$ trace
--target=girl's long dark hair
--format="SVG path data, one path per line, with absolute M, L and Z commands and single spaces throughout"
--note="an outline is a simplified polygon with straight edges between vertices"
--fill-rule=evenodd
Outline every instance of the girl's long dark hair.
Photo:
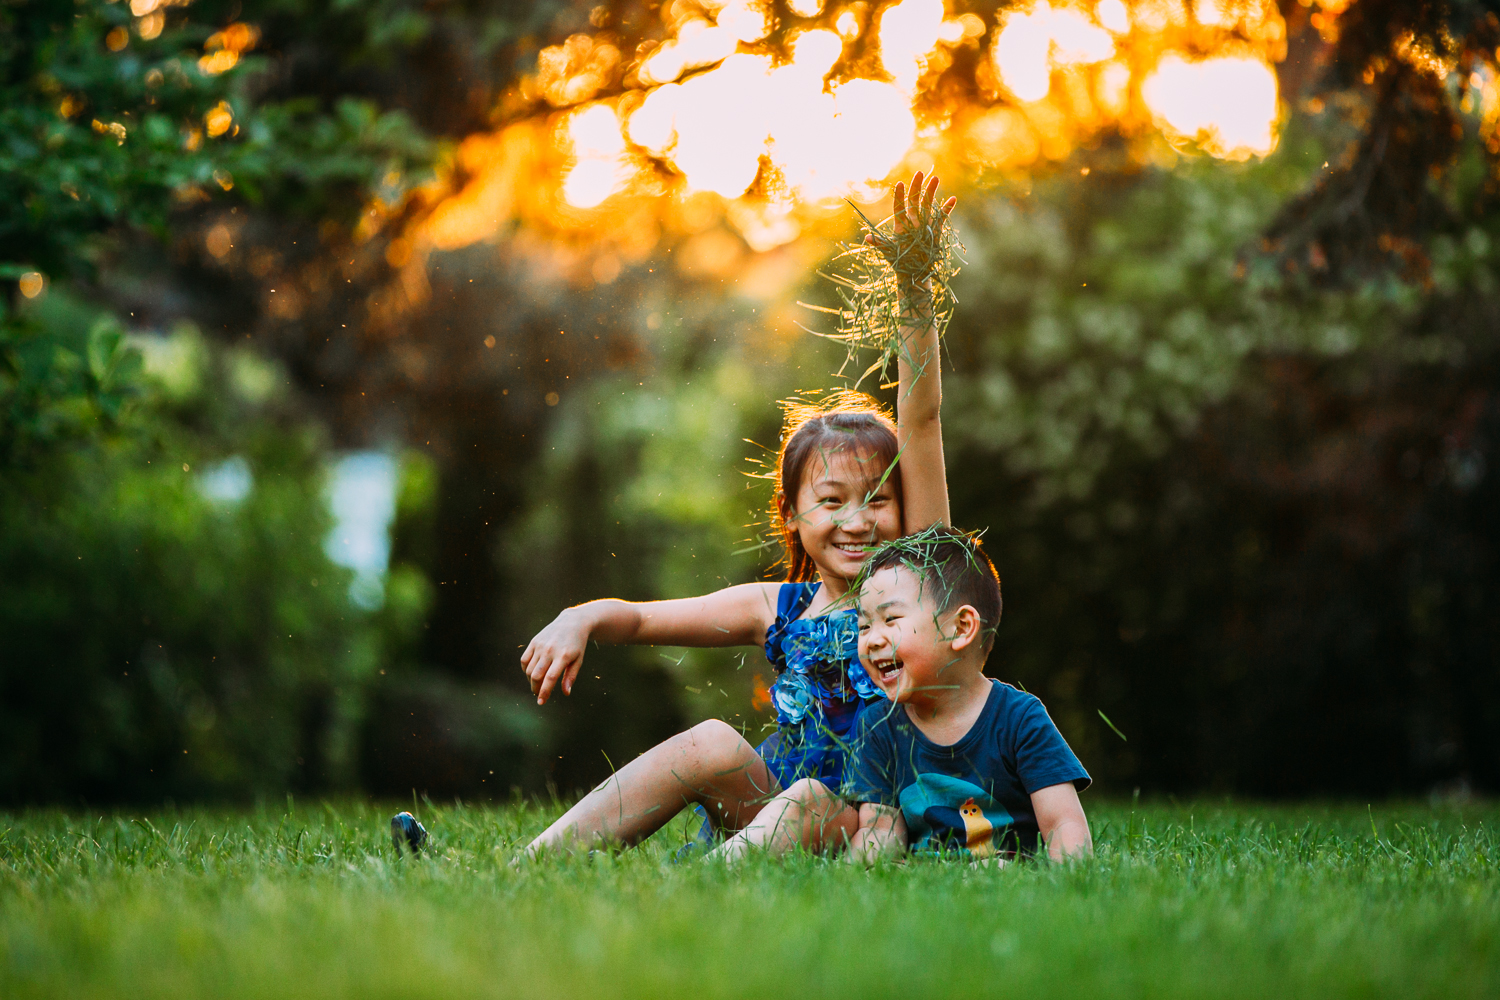
M 846 451 L 869 457 L 872 484 L 884 476 L 893 488 L 898 505 L 903 499 L 897 459 L 899 452 L 894 422 L 874 398 L 853 390 L 843 390 L 817 403 L 784 402 L 785 422 L 775 472 L 775 493 L 772 499 L 771 522 L 779 527 L 783 544 L 782 561 L 788 582 L 809 582 L 817 579 L 817 567 L 802 545 L 789 511 L 795 516 L 796 499 L 805 478 L 808 464 L 816 456 Z

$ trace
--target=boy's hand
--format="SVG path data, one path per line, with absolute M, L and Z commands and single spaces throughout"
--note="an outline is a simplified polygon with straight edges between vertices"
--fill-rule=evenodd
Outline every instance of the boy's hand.
M 527 675 L 532 693 L 537 696 L 537 703 L 543 706 L 560 682 L 563 694 L 569 695 L 582 664 L 591 630 L 586 614 L 576 607 L 564 611 L 532 639 L 521 656 L 523 669 Z
M 865 802 L 858 807 L 859 826 L 850 842 L 846 857 L 849 862 L 871 864 L 882 858 L 899 857 L 906 849 L 908 836 L 904 818 L 899 809 L 875 803 Z
M 896 185 L 893 194 L 893 236 L 875 233 L 866 234 L 865 243 L 877 248 L 896 272 L 904 285 L 920 285 L 927 280 L 942 251 L 940 237 L 943 227 L 956 204 L 956 197 L 950 197 L 939 207 L 933 206 L 939 182 L 935 174 L 924 183 L 924 174 L 918 170 L 911 181 L 911 199 L 908 203 L 906 186 L 900 181 Z

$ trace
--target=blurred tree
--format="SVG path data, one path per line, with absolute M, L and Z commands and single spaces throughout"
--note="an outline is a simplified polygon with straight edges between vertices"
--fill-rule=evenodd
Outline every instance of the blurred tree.
M 11 455 L 0 478 L 0 627 L 6 636 L 0 678 L 0 801 L 152 799 L 346 786 L 351 781 L 363 690 L 382 651 L 382 629 L 349 601 L 350 576 L 322 552 L 330 518 L 323 497 L 323 440 L 288 403 L 284 375 L 249 351 L 216 349 L 186 325 L 169 338 L 149 338 L 127 347 L 114 320 L 54 293 L 25 317 L 34 326 L 17 352 L 23 375 L 47 380 L 46 405 L 34 418 L 31 451 Z M 66 428 L 67 443 L 43 452 L 36 439 L 55 441 Z
M 1109 138 L 1028 184 L 969 193 L 962 225 L 968 245 L 947 407 L 955 515 L 967 526 L 987 526 L 1012 598 L 996 671 L 1040 691 L 1109 787 L 1216 788 L 1266 793 L 1419 789 L 1462 776 L 1495 788 L 1497 761 L 1491 730 L 1496 646 L 1475 610 L 1494 583 L 1484 510 L 1485 426 L 1491 346 L 1493 117 L 1466 74 L 1489 64 L 1491 19 L 1482 4 L 1385 6 L 1374 0 L 1356 17 L 1338 20 L 1323 8 L 1284 4 L 1296 58 L 1281 71 L 1291 115 L 1278 154 L 1260 165 L 1209 164 L 1163 151 L 1164 166 L 1147 168 L 1121 157 Z M 718 491 L 720 476 L 744 471 L 743 436 L 774 445 L 774 413 L 759 400 L 821 385 L 837 360 L 816 351 L 781 354 L 765 320 L 727 321 L 743 303 L 713 287 L 630 273 L 590 291 L 528 258 L 523 235 L 499 245 L 504 277 L 444 255 L 434 307 L 443 317 L 475 316 L 463 286 L 487 282 L 505 320 L 463 329 L 456 353 L 420 345 L 433 371 L 452 365 L 492 334 L 495 360 L 517 365 L 496 425 L 541 440 L 537 464 L 513 450 L 506 490 L 525 477 L 524 513 L 497 536 L 498 664 L 561 605 L 601 595 L 673 596 L 755 576 L 757 565 L 728 541 L 761 504 Z M 673 650 L 664 655 L 689 713 L 750 720 L 738 658 Z M 611 704 L 608 729 L 562 725 L 558 749 L 571 759 L 619 739 L 624 703 Z M 593 651 L 579 697 L 618 687 L 608 670 L 664 653 Z M 590 352 L 546 329 L 548 312 L 568 334 L 602 328 L 617 346 Z M 580 786 L 603 775 L 607 761 L 589 758 L 553 776 Z M 630 351 L 630 378 L 579 380 Z M 560 391 L 559 421 L 533 420 L 549 391 Z M 492 620 L 466 587 L 464 623 Z M 461 470 L 475 446 L 462 437 L 450 460 Z M 1098 715 L 1102 709 L 1133 737 L 1123 744 Z M 561 362 L 571 386 L 538 374 Z M 728 706 L 707 682 L 736 689 Z M 485 663 L 487 655 L 450 656 L 449 662 Z M 1470 512 L 1446 523 L 1435 510 Z
M 1039 187 L 1030 201 L 994 203 L 965 220 L 972 265 L 963 277 L 950 402 L 966 415 L 952 427 L 955 516 L 988 526 L 1010 597 L 997 668 L 1042 693 L 1070 736 L 1114 787 L 1376 794 L 1451 786 L 1500 787 L 1500 747 L 1493 736 L 1500 707 L 1500 639 L 1486 614 L 1497 572 L 1492 476 L 1496 398 L 1496 142 L 1489 84 L 1497 23 L 1489 4 L 1392 4 L 1362 0 L 1337 20 L 1314 11 L 1327 44 L 1290 98 L 1298 109 L 1275 157 L 1254 168 L 1184 169 Z M 1123 744 L 1099 716 L 1102 710 L 1131 738 Z
M 267 757 L 215 750 L 238 765 L 139 790 L 247 789 L 309 779 L 286 761 L 323 759 L 330 774 L 358 765 L 368 788 L 478 794 L 510 785 L 580 787 L 694 714 L 754 720 L 738 656 L 596 650 L 597 684 L 542 717 L 518 709 L 515 651 L 560 605 L 605 594 L 666 597 L 754 576 L 763 565 L 740 541 L 765 497 L 739 490 L 751 439 L 774 446 L 776 397 L 827 385 L 836 361 L 822 345 L 792 341 L 777 295 L 723 290 L 736 264 L 698 273 L 663 265 L 687 245 L 664 239 L 653 257 L 606 260 L 502 226 L 494 244 L 422 260 L 405 227 L 468 169 L 447 143 L 557 106 L 525 81 L 540 48 L 583 30 L 627 53 L 661 28 L 647 4 L 278 0 L 174 4 L 30 1 L 4 7 L 0 35 L 0 475 L 21 503 L 3 541 L 38 593 L 25 685 L 49 676 L 33 665 L 64 640 L 59 622 L 114 621 L 121 642 L 57 675 L 91 690 L 157 636 L 180 694 L 149 701 L 152 754 L 185 747 L 200 694 L 231 748 L 228 700 L 196 663 L 234 645 L 260 670 L 268 713 L 307 720 L 267 741 Z M 997 670 L 1043 693 L 1092 766 L 1114 785 L 1264 791 L 1414 788 L 1460 776 L 1497 788 L 1495 641 L 1484 610 L 1494 587 L 1492 500 L 1495 151 L 1493 4 L 1478 1 L 1285 3 L 1290 56 L 1279 70 L 1290 118 L 1279 153 L 1259 166 L 1208 166 L 1166 148 L 1146 167 L 1110 135 L 1022 186 L 965 191 L 968 247 L 947 412 L 956 516 L 967 526 L 988 526 L 1010 599 Z M 319 578 L 316 414 L 339 443 L 409 448 L 385 612 L 371 623 L 299 579 Z M 169 390 L 138 379 L 109 326 L 44 318 L 64 292 L 107 304 L 136 330 L 163 331 L 190 317 L 205 333 L 208 371 L 251 348 L 280 359 L 298 403 L 168 405 Z M 181 631 L 131 631 L 68 560 L 69 537 L 136 538 L 149 533 L 130 488 L 173 516 L 154 528 L 164 562 L 100 570 L 107 592 L 148 594 Z M 155 584 L 181 565 L 206 574 L 212 548 L 233 552 L 237 591 L 202 589 L 261 618 L 231 621 L 221 648 Z M 249 456 L 257 491 L 229 514 L 166 472 Z M 301 607 L 343 641 L 287 629 L 294 652 L 274 649 L 282 606 Z M 939 91 L 970 96 L 984 42 L 958 52 Z M 301 500 L 261 496 L 267 468 L 301 484 Z M 787 254 L 753 257 L 732 237 L 728 259 L 799 269 Z M 74 764 L 75 790 L 105 787 L 96 764 Z M 234 538 L 272 536 L 284 515 L 298 530 L 259 550 Z M 106 731 L 91 708 L 56 731 Z M 801 21 L 778 1 L 773 46 Z M 1097 716 L 1102 708 L 1132 739 L 1121 744 Z M 993 22 L 995 3 L 959 7 Z
M 1277 208 L 1274 160 L 1255 169 L 1160 173 L 1119 193 L 1080 196 L 1075 187 L 1038 190 L 1024 210 L 1000 201 L 963 220 L 972 263 L 958 291 L 964 305 L 948 342 L 956 362 L 949 397 L 955 518 L 985 527 L 1007 587 L 1007 617 L 994 667 L 1040 693 L 1106 782 L 1178 790 L 1213 788 L 1268 794 L 1417 790 L 1460 778 L 1493 788 L 1500 774 L 1493 729 L 1500 644 L 1488 619 L 1478 614 L 1495 583 L 1495 535 L 1487 504 L 1495 411 L 1496 218 L 1471 219 L 1464 238 L 1430 237 L 1430 290 L 1385 277 L 1308 293 L 1303 277 L 1239 266 L 1239 253 Z M 1121 744 L 1098 713 L 1103 710 L 1131 739 Z
M 1262 251 L 1283 267 L 1309 271 L 1320 284 L 1356 283 L 1374 275 L 1396 272 L 1421 281 L 1427 265 L 1425 246 L 1432 235 L 1464 228 L 1465 220 L 1492 213 L 1497 192 L 1494 167 L 1500 150 L 1491 110 L 1483 109 L 1483 80 L 1500 56 L 1500 6 L 1489 0 L 1362 0 L 1330 12 L 1287 1 L 1281 4 L 1293 29 L 1325 43 L 1308 56 L 1312 71 L 1297 74 L 1303 86 L 1291 91 L 1327 119 L 1326 135 L 1345 142 L 1330 146 L 1325 171 L 1304 191 L 1289 199 L 1268 227 Z
M 234 19 L 240 5 L 84 4 L 31 0 L 0 9 L 0 361 L 0 571 L 6 640 L 1 665 L 0 799 L 144 798 L 330 787 L 350 781 L 363 691 L 385 640 L 378 625 L 349 602 L 346 575 L 324 556 L 323 436 L 284 398 L 285 377 L 243 348 L 215 349 L 191 331 L 128 340 L 119 320 L 73 298 L 120 299 L 105 276 L 131 239 L 169 240 L 178 219 L 214 198 L 351 226 L 383 177 L 429 163 L 432 146 L 400 112 L 383 112 L 370 100 L 261 100 L 258 28 Z M 158 362 L 141 375 L 140 350 Z

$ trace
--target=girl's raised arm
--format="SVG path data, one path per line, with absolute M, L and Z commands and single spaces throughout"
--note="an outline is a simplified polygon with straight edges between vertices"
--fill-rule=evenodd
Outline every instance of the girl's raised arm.
M 539 705 L 545 703 L 559 683 L 564 694 L 570 694 L 590 640 L 615 644 L 664 645 L 711 647 L 764 644 L 766 632 L 776 615 L 778 584 L 754 583 L 729 587 L 707 595 L 683 599 L 636 603 L 612 599 L 598 600 L 564 610 L 530 642 L 520 658 Z
M 950 524 L 950 516 L 940 417 L 941 393 L 939 340 L 929 276 L 903 268 L 904 259 L 930 260 L 930 254 L 914 253 L 888 257 L 897 274 L 901 297 L 900 347 L 898 354 L 897 434 L 903 495 L 903 532 L 909 535 L 937 523 Z M 935 175 L 925 182 L 920 170 L 912 179 L 909 203 L 904 185 L 898 182 L 893 193 L 894 240 L 891 248 L 900 247 L 903 238 L 925 238 L 942 227 L 957 201 L 950 196 L 940 207 L 934 205 L 939 180 Z

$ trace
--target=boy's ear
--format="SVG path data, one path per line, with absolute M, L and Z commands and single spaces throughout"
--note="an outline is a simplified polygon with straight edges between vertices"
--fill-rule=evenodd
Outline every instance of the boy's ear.
M 982 647 L 983 643 L 983 629 L 982 620 L 976 609 L 970 605 L 963 605 L 951 613 L 948 634 L 954 651 L 962 651 L 977 643 Z

